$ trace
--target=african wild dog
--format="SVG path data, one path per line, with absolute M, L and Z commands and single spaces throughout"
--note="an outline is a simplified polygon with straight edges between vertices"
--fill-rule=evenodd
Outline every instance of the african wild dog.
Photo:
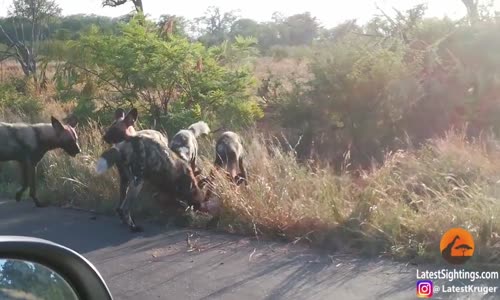
M 74 158 L 81 151 L 75 129 L 77 123 L 76 119 L 71 119 L 66 126 L 55 118 L 51 116 L 51 123 L 30 124 L 20 123 L 0 123 L 0 161 L 19 161 L 22 171 L 22 186 L 15 196 L 16 201 L 20 201 L 23 194 L 29 185 L 30 195 L 37 207 L 43 206 L 39 201 L 36 194 L 36 167 L 47 151 L 60 148 Z
M 109 144 L 116 144 L 125 140 L 129 137 L 136 136 L 136 135 L 143 136 L 147 136 L 156 139 L 160 142 L 168 146 L 168 139 L 167 135 L 155 130 L 146 129 L 146 130 L 135 131 L 134 125 L 137 120 L 138 116 L 138 112 L 136 108 L 132 108 L 126 115 L 124 109 L 118 108 L 115 112 L 115 120 L 106 130 L 103 136 L 103 140 Z
M 191 164 L 191 168 L 196 176 L 201 173 L 197 165 L 198 145 L 197 138 L 202 135 L 206 135 L 210 133 L 210 129 L 208 125 L 203 121 L 199 121 L 189 126 L 188 129 L 183 129 L 178 132 L 172 139 L 170 143 L 170 148 L 176 153 L 183 159 Z
M 134 136 L 121 143 L 117 144 L 103 153 L 97 163 L 96 170 L 97 174 L 102 174 L 116 163 L 121 162 L 123 168 L 127 186 L 125 198 L 120 201 L 117 211 L 122 221 L 126 223 L 133 232 L 142 230 L 142 228 L 136 225 L 130 213 L 129 207 L 137 197 L 141 190 L 145 179 L 161 191 L 176 196 L 198 209 L 204 198 L 203 193 L 188 163 L 182 159 L 174 152 L 156 139 L 139 136 Z
M 244 181 L 246 187 L 248 185 L 247 178 L 247 172 L 244 163 L 244 150 L 241 138 L 238 134 L 230 131 L 226 131 L 217 139 L 214 164 L 215 169 L 221 169 L 226 173 L 230 180 L 238 186 Z M 213 189 L 214 188 L 213 183 L 215 175 L 214 169 L 211 170 L 208 178 L 203 178 L 200 182 L 204 185 L 208 183 L 209 185 L 202 207 L 202 211 L 207 211 L 207 203 L 215 201 L 212 198 L 214 192 Z
M 216 143 L 216 152 L 214 164 L 217 168 L 221 168 L 225 170 L 233 181 L 238 185 L 243 182 L 247 185 L 247 175 L 243 160 L 245 155 L 241 137 L 237 134 L 230 131 L 225 131 L 218 139 Z
M 138 117 L 138 112 L 136 108 L 132 108 L 126 115 L 122 108 L 118 108 L 115 112 L 115 121 L 106 130 L 103 136 L 104 141 L 109 144 L 116 144 L 124 141 L 133 136 L 139 136 L 151 138 L 156 140 L 168 148 L 168 139 L 167 135 L 155 130 L 145 130 L 135 131 L 134 127 L 133 127 Z M 116 166 L 119 174 L 120 182 L 120 191 L 119 202 L 115 210 L 119 213 L 120 205 L 124 201 L 128 184 L 128 180 L 126 174 L 126 170 L 118 160 Z

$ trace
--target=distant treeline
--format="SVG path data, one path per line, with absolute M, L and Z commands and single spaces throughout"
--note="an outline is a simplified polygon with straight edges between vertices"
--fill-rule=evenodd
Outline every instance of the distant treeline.
M 239 18 L 231 12 L 222 14 L 218 8 L 213 7 L 208 9 L 204 16 L 190 20 L 180 16 L 166 15 L 161 16 L 157 23 L 159 29 L 165 29 L 168 22 L 173 20 L 172 30 L 175 34 L 184 36 L 201 42 L 208 46 L 218 45 L 227 40 L 233 41 L 237 36 L 252 37 L 256 38 L 260 50 L 266 51 L 275 46 L 288 46 L 309 45 L 321 36 L 329 36 L 329 30 L 321 28 L 316 18 L 307 13 L 298 14 L 284 17 L 277 13 L 273 14 L 272 22 L 259 22 L 246 18 Z M 104 16 L 80 14 L 53 18 L 43 26 L 40 40 L 76 40 L 80 38 L 81 34 L 87 30 L 93 25 L 108 33 L 119 33 L 118 23 L 130 21 L 131 15 L 126 15 L 114 18 Z M 28 21 L 18 17 L 0 18 L 0 25 L 10 36 L 22 41 L 30 41 L 31 25 Z M 9 44 L 6 34 L 0 34 L 0 43 Z

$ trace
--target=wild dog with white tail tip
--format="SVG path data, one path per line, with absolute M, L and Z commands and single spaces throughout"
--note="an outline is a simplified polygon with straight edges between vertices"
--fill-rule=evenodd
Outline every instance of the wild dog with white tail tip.
M 176 153 L 157 140 L 152 138 L 139 136 L 134 136 L 114 146 L 103 153 L 99 159 L 96 166 L 96 171 L 99 175 L 105 172 L 115 164 L 121 163 L 124 173 L 124 177 L 127 181 L 127 187 L 125 196 L 123 201 L 120 201 L 117 211 L 122 221 L 126 223 L 132 232 L 142 231 L 141 227 L 137 226 L 130 213 L 130 207 L 137 197 L 141 190 L 145 179 L 161 191 L 171 194 L 177 197 L 198 209 L 204 198 L 203 193 L 190 167 L 189 163 L 178 157 Z
M 183 159 L 191 164 L 191 167 L 196 176 L 201 173 L 197 165 L 198 149 L 198 145 L 197 138 L 202 135 L 207 135 L 211 132 L 208 124 L 203 121 L 199 121 L 189 126 L 188 129 L 183 129 L 178 132 L 172 139 L 170 143 L 170 148 L 175 152 Z
M 29 186 L 31 197 L 38 208 L 43 206 L 38 199 L 36 193 L 36 167 L 39 162 L 48 151 L 60 148 L 73 157 L 80 153 L 81 151 L 78 141 L 78 137 L 75 130 L 77 123 L 76 119 L 72 118 L 67 125 L 63 125 L 58 119 L 51 117 L 51 123 L 30 124 L 20 123 L 0 123 L 0 161 L 17 161 L 21 164 L 22 182 L 22 186 L 15 195 L 16 201 L 20 201 L 23 194 Z
M 136 108 L 132 108 L 127 114 L 122 108 L 117 108 L 114 115 L 115 119 L 111 125 L 104 131 L 103 139 L 106 143 L 115 145 L 128 139 L 134 136 L 139 136 L 151 138 L 156 140 L 164 146 L 168 147 L 168 139 L 167 135 L 155 130 L 146 129 L 146 130 L 135 131 L 134 125 L 138 118 L 138 112 Z M 119 203 L 115 209 L 119 213 L 120 204 L 124 201 L 126 190 L 128 185 L 128 181 L 125 168 L 122 166 L 121 162 L 117 161 L 116 166 L 119 174 L 120 188 Z

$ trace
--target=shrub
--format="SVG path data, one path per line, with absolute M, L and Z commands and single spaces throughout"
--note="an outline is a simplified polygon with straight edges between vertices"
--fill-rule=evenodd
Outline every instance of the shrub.
M 69 62 L 72 71 L 87 76 L 94 76 L 100 86 L 114 93 L 119 93 L 119 97 L 107 97 L 115 100 L 108 103 L 114 106 L 133 105 L 139 108 L 145 122 L 166 128 L 177 127 L 175 123 L 169 124 L 170 120 L 176 123 L 174 116 L 191 110 L 195 116 L 199 110 L 201 117 L 213 126 L 228 125 L 239 127 L 251 124 L 261 113 L 257 103 L 252 95 L 255 83 L 248 66 L 225 65 L 229 55 L 234 55 L 244 50 L 245 40 L 237 39 L 237 47 L 232 47 L 230 52 L 225 51 L 223 57 L 219 48 L 207 49 L 199 43 L 191 43 L 185 38 L 174 36 L 167 41 L 161 38 L 154 26 L 140 16 L 135 16 L 130 23 L 120 25 L 121 33 L 117 35 L 104 34 L 95 27 L 87 34 L 82 36 L 80 40 L 69 42 L 78 55 Z
M 0 84 L 0 111 L 3 114 L 2 119 L 14 122 L 23 120 L 30 121 L 38 121 L 39 112 L 42 106 L 42 105 L 36 98 L 20 93 L 16 90 L 15 85 L 7 83 L 8 84 Z M 16 82 L 20 82 L 17 79 Z

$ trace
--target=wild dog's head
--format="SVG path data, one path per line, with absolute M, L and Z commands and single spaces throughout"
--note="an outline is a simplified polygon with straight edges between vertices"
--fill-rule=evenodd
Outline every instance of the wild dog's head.
M 68 118 L 68 121 L 66 125 L 63 125 L 59 120 L 52 116 L 51 119 L 52 127 L 54 128 L 58 145 L 68 154 L 73 157 L 74 157 L 81 152 L 81 149 L 78 142 L 78 137 L 75 129 L 78 123 L 75 118 Z
M 134 125 L 136 121 L 138 116 L 138 112 L 136 108 L 132 108 L 126 115 L 124 109 L 118 108 L 115 112 L 115 119 L 114 121 L 105 132 L 103 136 L 104 141 L 109 144 L 115 144 L 123 141 L 129 137 L 135 135 Z

